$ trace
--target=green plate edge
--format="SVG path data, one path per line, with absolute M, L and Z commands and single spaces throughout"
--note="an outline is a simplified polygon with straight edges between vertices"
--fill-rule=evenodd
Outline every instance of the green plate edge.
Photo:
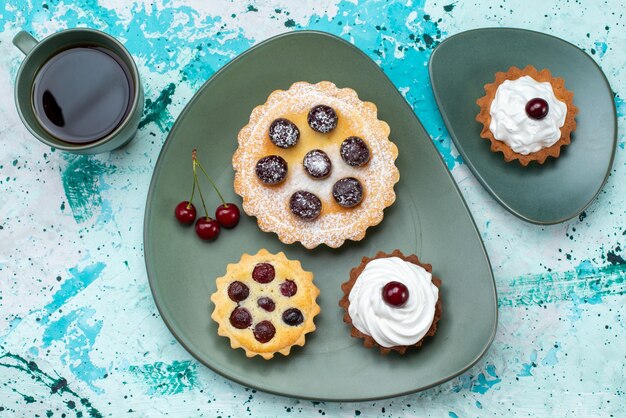
M 604 178 L 593 197 L 578 211 L 561 219 L 553 221 L 542 221 L 528 217 L 518 212 L 512 208 L 504 201 L 495 192 L 483 178 L 476 169 L 471 159 L 468 158 L 463 147 L 461 146 L 457 137 L 450 129 L 451 124 L 447 114 L 442 112 L 442 102 L 439 95 L 432 82 L 432 76 L 433 72 L 432 65 L 433 59 L 436 55 L 439 48 L 456 37 L 468 35 L 472 33 L 499 30 L 506 30 L 537 34 L 548 37 L 577 49 L 587 56 L 592 63 L 599 71 L 609 91 L 613 92 L 609 82 L 598 63 L 590 57 L 579 47 L 567 41 L 555 36 L 541 32 L 518 28 L 509 27 L 505 28 L 499 27 L 491 27 L 489 28 L 481 28 L 460 32 L 446 39 L 437 46 L 431 55 L 428 67 L 431 80 L 431 86 L 438 108 L 443 119 L 449 134 L 462 157 L 464 162 L 469 168 L 475 177 L 494 199 L 513 215 L 525 221 L 539 225 L 552 225 L 561 223 L 571 219 L 579 215 L 589 207 L 601 192 L 608 179 L 614 160 L 617 145 L 618 127 L 615 102 L 613 100 L 614 127 L 613 148 Z
M 294 398 L 294 396 L 277 391 L 267 389 L 261 386 L 244 382 L 217 369 L 195 354 L 192 350 L 178 334 L 169 320 L 164 314 L 155 290 L 154 277 L 154 272 L 147 257 L 149 245 L 147 225 L 152 209 L 149 204 L 155 188 L 155 175 L 163 157 L 171 144 L 170 140 L 182 120 L 194 103 L 196 99 L 211 82 L 223 74 L 231 64 L 252 52 L 256 49 L 277 39 L 296 35 L 311 34 L 325 36 L 350 46 L 363 56 L 372 67 L 382 75 L 389 88 L 400 94 L 395 86 L 383 71 L 366 54 L 353 44 L 337 36 L 326 32 L 311 30 L 299 30 L 301 31 L 286 32 L 267 39 L 253 46 L 227 63 L 207 80 L 192 97 L 176 120 L 163 145 L 155 165 L 146 200 L 146 206 L 144 214 L 144 229 L 143 233 L 144 245 L 144 259 L 149 283 L 153 299 L 163 322 L 181 346 L 199 362 L 218 374 L 245 387 L 251 388 L 275 395 Z M 365 402 L 403 396 L 423 391 L 439 385 L 452 379 L 462 374 L 475 365 L 484 355 L 491 345 L 495 337 L 499 320 L 499 313 L 497 303 L 497 291 L 490 260 L 481 237 L 469 208 L 450 172 L 445 168 L 445 171 L 468 215 L 479 242 L 487 264 L 490 279 L 493 284 L 494 316 L 494 321 L 490 336 L 480 353 L 463 368 L 456 372 L 428 385 L 390 395 L 358 398 L 327 398 L 309 397 L 305 395 L 298 395 L 297 399 L 331 402 Z M 430 137 L 408 103 L 403 97 L 404 105 L 408 107 L 415 120 L 414 121 L 429 139 Z M 440 163 L 446 167 L 444 160 L 436 149 L 431 139 L 430 144 L 435 150 Z

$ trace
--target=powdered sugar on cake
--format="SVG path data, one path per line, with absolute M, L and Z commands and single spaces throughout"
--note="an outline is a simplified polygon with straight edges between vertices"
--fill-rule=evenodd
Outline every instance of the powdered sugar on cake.
M 367 227 L 378 224 L 383 219 L 383 210 L 395 201 L 394 185 L 399 179 L 399 173 L 394 163 L 398 153 L 397 148 L 388 138 L 389 128 L 386 123 L 378 120 L 376 107 L 371 103 L 360 101 L 355 91 L 347 88 L 339 89 L 331 82 L 322 82 L 315 84 L 298 82 L 285 91 L 278 90 L 272 93 L 265 104 L 254 109 L 249 122 L 238 134 L 239 146 L 232 159 L 235 172 L 235 191 L 243 197 L 243 209 L 250 215 L 256 216 L 261 230 L 276 232 L 281 240 L 286 243 L 300 242 L 309 249 L 323 243 L 331 247 L 340 247 L 346 239 L 361 240 Z M 341 159 L 339 143 L 319 143 L 314 148 L 326 152 L 332 165 L 330 176 L 323 179 L 312 178 L 306 171 L 301 161 L 289 164 L 287 178 L 280 185 L 265 185 L 259 181 L 255 173 L 255 166 L 258 160 L 266 155 L 267 136 L 268 128 L 274 120 L 289 114 L 306 113 L 314 106 L 321 104 L 330 106 L 343 118 L 349 118 L 351 129 L 350 135 L 357 135 L 365 141 L 370 150 L 370 160 L 364 167 L 351 167 Z M 365 192 L 362 202 L 354 208 L 340 208 L 334 201 L 332 190 L 336 181 L 346 177 L 354 177 L 360 181 Z M 316 194 L 322 202 L 322 213 L 318 218 L 308 221 L 297 218 L 290 212 L 289 199 L 298 189 Z M 311 128 L 301 126 L 300 130 Z

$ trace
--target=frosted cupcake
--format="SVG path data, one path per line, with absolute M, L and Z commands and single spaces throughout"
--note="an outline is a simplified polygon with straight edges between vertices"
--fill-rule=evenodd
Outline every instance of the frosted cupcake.
M 365 347 L 377 347 L 383 355 L 393 351 L 403 354 L 411 347 L 420 347 L 425 339 L 435 334 L 442 311 L 442 304 L 439 295 L 440 280 L 432 275 L 432 268 L 430 264 L 422 264 L 416 255 L 405 256 L 401 251 L 396 250 L 389 254 L 378 252 L 373 258 L 363 257 L 361 264 L 350 271 L 350 279 L 341 285 L 344 295 L 339 304 L 345 311 L 343 320 L 351 327 L 351 336 L 363 339 Z
M 491 141 L 491 151 L 503 153 L 506 162 L 517 160 L 525 167 L 533 160 L 542 165 L 548 157 L 559 158 L 562 146 L 570 144 L 571 134 L 576 128 L 575 116 L 579 111 L 573 104 L 573 93 L 565 88 L 564 79 L 552 77 L 550 71 L 546 69 L 539 71 L 530 65 L 522 69 L 513 66 L 506 72 L 496 73 L 494 82 L 484 86 L 486 95 L 476 101 L 481 110 L 475 119 L 484 125 L 480 136 Z

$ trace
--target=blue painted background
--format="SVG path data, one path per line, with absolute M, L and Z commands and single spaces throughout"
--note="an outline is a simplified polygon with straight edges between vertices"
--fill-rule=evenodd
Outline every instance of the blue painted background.
M 626 293 L 625 136 L 620 133 L 616 158 L 606 187 L 585 213 L 564 224 L 544 227 L 527 224 L 507 213 L 477 184 L 452 144 L 435 105 L 428 80 L 427 63 L 433 49 L 446 37 L 464 30 L 488 26 L 515 26 L 552 33 L 583 48 L 601 65 L 615 91 L 621 133 L 625 129 L 626 57 L 625 3 L 614 0 L 604 2 L 555 0 L 477 1 L 350 1 L 320 0 L 307 2 L 269 1 L 231 2 L 120 0 L 27 2 L 13 0 L 0 4 L 0 358 L 0 416 L 202 416 L 315 416 L 528 416 L 625 416 Z M 466 197 L 490 255 L 499 291 L 500 325 L 493 347 L 477 365 L 457 379 L 422 393 L 379 402 L 332 404 L 275 397 L 231 383 L 195 362 L 175 341 L 159 317 L 148 288 L 142 254 L 142 223 L 145 198 L 153 166 L 170 127 L 188 100 L 207 78 L 238 54 L 272 35 L 301 28 L 333 32 L 356 44 L 383 68 L 419 116 Z M 56 151 L 33 140 L 18 119 L 12 99 L 14 79 L 22 57 L 10 40 L 20 28 L 40 38 L 67 27 L 96 27 L 122 40 L 138 62 L 146 91 L 146 104 L 138 138 L 124 149 L 97 156 L 76 156 Z

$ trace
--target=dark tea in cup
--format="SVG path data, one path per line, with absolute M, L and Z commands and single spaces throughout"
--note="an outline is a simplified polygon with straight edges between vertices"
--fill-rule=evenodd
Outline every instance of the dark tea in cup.
M 123 61 L 107 48 L 93 45 L 84 45 L 70 48 L 60 52 L 45 62 L 35 77 L 32 100 L 35 114 L 44 129 L 52 135 L 62 141 L 79 144 L 92 142 L 104 137 L 116 129 L 127 117 L 134 99 L 134 85 L 130 70 Z
M 78 154 L 95 154 L 115 150 L 127 144 L 136 136 L 143 113 L 144 95 L 137 66 L 127 49 L 115 38 L 103 32 L 87 28 L 74 28 L 57 32 L 39 41 L 27 32 L 19 31 L 12 41 L 25 55 L 15 80 L 15 100 L 18 113 L 26 128 L 42 143 L 60 150 Z

